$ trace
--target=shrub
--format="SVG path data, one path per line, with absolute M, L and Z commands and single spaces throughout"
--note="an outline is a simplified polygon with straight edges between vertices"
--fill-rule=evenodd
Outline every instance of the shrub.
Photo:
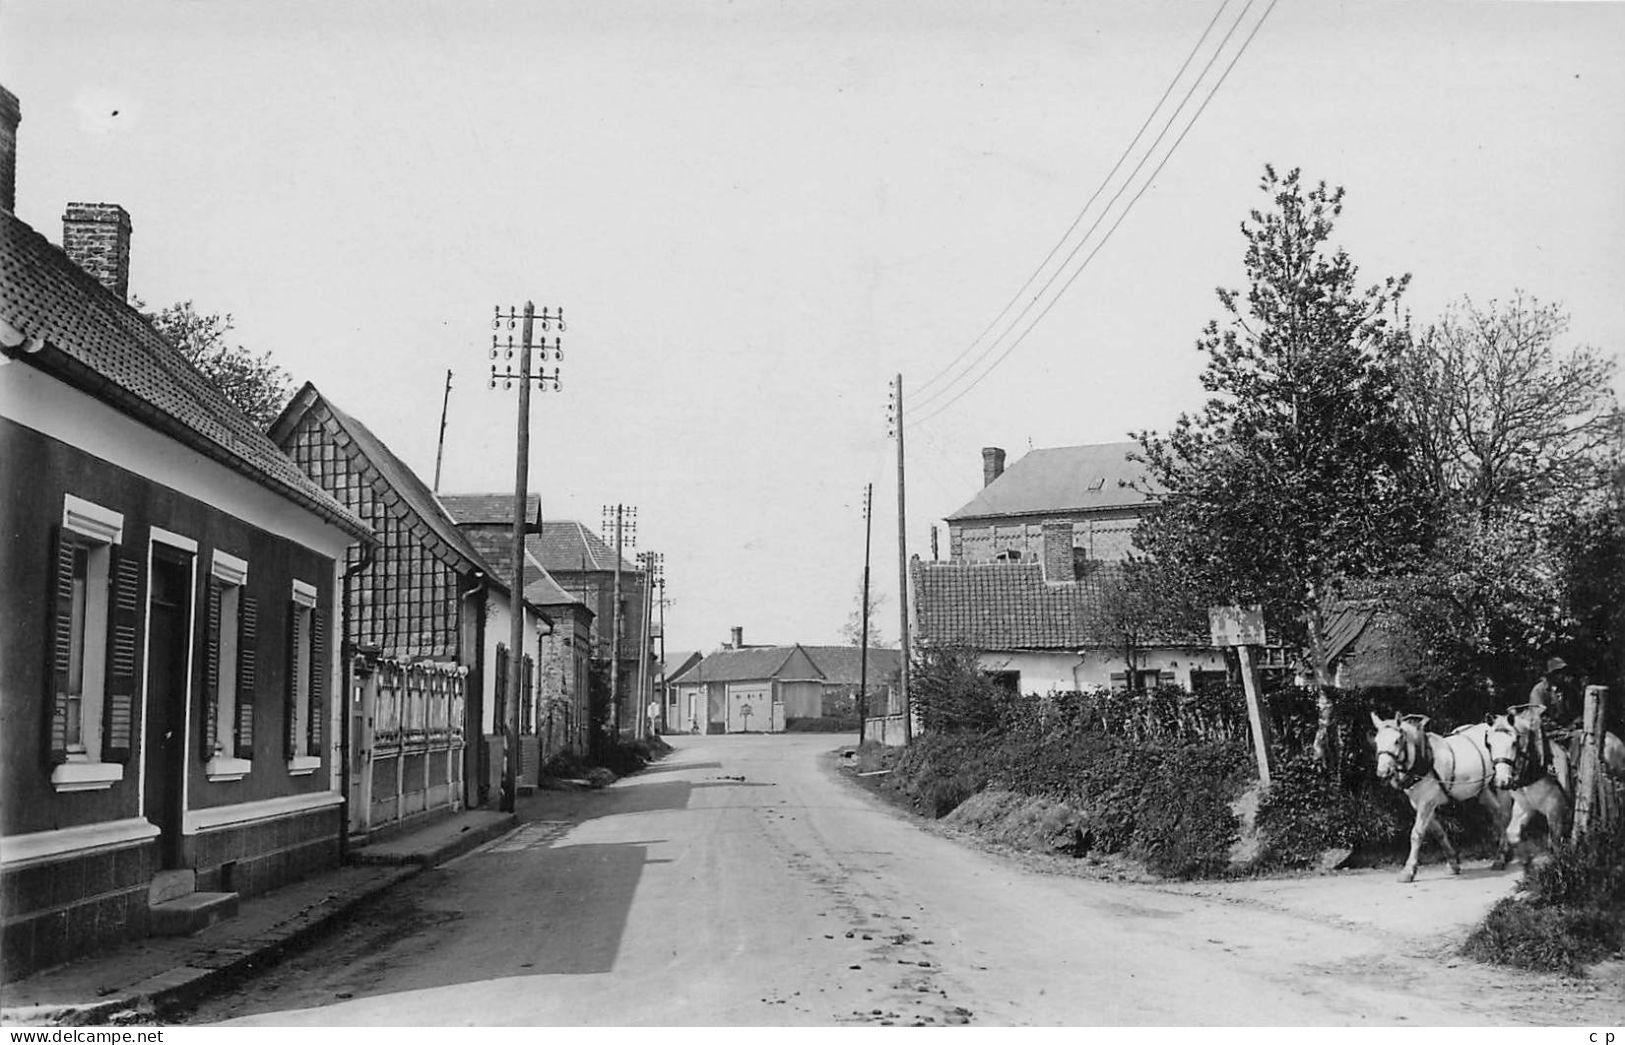
M 977 654 L 972 650 L 928 647 L 922 650 L 918 662 L 912 669 L 909 691 L 914 705 L 919 711 L 923 725 L 928 733 L 957 732 L 984 732 L 1002 729 L 1005 725 L 1004 712 L 1013 697 L 981 670 Z
M 1379 785 L 1374 779 L 1356 781 L 1352 790 L 1336 776 L 1323 770 L 1309 755 L 1301 755 L 1278 765 L 1269 789 L 1260 802 L 1256 823 L 1266 842 L 1264 862 L 1288 866 L 1309 864 L 1326 849 L 1388 844 L 1407 837 L 1412 819 L 1408 803 L 1400 793 Z
M 893 764 L 888 786 L 908 794 L 919 808 L 936 818 L 943 816 L 986 784 L 986 769 L 977 755 L 977 748 L 984 745 L 984 738 L 972 734 L 925 734 L 901 751 Z
M 1463 953 L 1479 960 L 1525 968 L 1560 971 L 1583 976 L 1584 966 L 1625 947 L 1625 813 L 1616 807 L 1609 819 L 1597 825 L 1577 842 L 1554 853 L 1549 861 L 1532 869 L 1525 877 L 1526 899 L 1506 898 L 1496 905 L 1463 946 Z
M 1625 927 L 1619 914 L 1591 905 L 1576 908 L 1539 905 L 1508 896 L 1497 903 L 1463 946 L 1463 954 L 1474 959 L 1517 967 L 1582 975 L 1586 964 L 1603 958 L 1625 944 Z
M 1236 741 L 1211 744 L 1191 744 L 1166 752 L 1138 795 L 1135 817 L 1136 827 L 1130 852 L 1153 871 L 1164 876 L 1186 878 L 1219 872 L 1228 867 L 1230 847 L 1237 837 L 1238 823 L 1229 806 L 1250 779 L 1248 750 Z

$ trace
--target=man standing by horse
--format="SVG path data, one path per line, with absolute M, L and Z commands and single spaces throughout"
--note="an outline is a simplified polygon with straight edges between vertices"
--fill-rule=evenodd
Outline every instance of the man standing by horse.
M 1528 702 L 1547 708 L 1542 718 L 1554 729 L 1577 728 L 1580 711 L 1572 695 L 1572 684 L 1567 663 L 1560 657 L 1554 656 L 1547 661 L 1545 673 L 1530 691 Z

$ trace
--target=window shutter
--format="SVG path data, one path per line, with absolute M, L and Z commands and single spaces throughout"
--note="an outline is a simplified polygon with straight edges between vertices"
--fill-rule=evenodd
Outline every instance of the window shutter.
M 236 697 L 237 701 L 237 717 L 235 733 L 236 757 L 249 760 L 253 759 L 253 737 L 256 700 L 256 671 L 257 601 L 244 590 L 239 595 L 239 631 Z
M 326 654 L 325 616 L 319 608 L 311 611 L 311 674 L 309 690 L 310 703 L 308 713 L 309 755 L 320 757 L 322 753 L 323 735 L 323 724 L 326 708 L 326 693 L 330 667 Z
M 72 608 L 74 541 L 67 531 L 56 527 L 50 595 L 48 600 L 50 641 L 46 699 L 47 715 L 47 743 L 48 763 L 53 766 L 67 760 L 67 701 L 72 655 Z
M 494 733 L 505 734 L 508 720 L 506 706 L 506 697 L 509 678 L 509 661 L 507 648 L 501 643 L 497 643 L 495 661 L 494 710 Z
M 204 668 L 202 729 L 200 747 L 203 759 L 207 761 L 214 756 L 217 730 L 220 665 L 221 600 L 222 583 L 211 577 L 206 586 Z
M 299 653 L 303 639 L 301 623 L 302 617 L 300 604 L 291 600 L 288 604 L 289 623 L 288 634 L 288 665 L 285 677 L 286 694 L 285 699 L 285 731 L 286 757 L 290 761 L 302 753 L 299 746 L 297 705 L 298 695 L 298 671 Z
M 522 689 L 523 697 L 522 710 L 525 732 L 534 732 L 533 714 L 534 708 L 534 661 L 528 654 L 523 657 L 522 664 Z
M 141 615 L 142 556 L 116 546 L 111 549 L 107 686 L 104 707 L 104 727 L 101 758 L 106 762 L 126 763 L 131 759 L 134 743 L 134 712 L 138 674 L 138 637 Z

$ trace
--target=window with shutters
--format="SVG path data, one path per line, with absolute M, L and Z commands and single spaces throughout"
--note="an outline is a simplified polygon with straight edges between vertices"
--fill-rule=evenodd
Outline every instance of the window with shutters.
M 257 604 L 247 592 L 248 562 L 220 551 L 213 552 L 205 609 L 205 673 L 202 741 L 207 779 L 218 782 L 240 780 L 251 772 L 254 744 Z
M 314 772 L 321 764 L 323 713 L 326 688 L 326 620 L 317 603 L 317 592 L 315 586 L 295 579 L 289 613 L 289 663 L 285 720 L 288 770 L 290 775 L 306 775 Z
M 55 531 L 47 630 L 50 661 L 46 692 L 47 762 L 55 791 L 104 790 L 120 780 L 132 749 L 140 575 L 140 556 L 122 548 L 123 514 L 67 494 L 60 525 Z

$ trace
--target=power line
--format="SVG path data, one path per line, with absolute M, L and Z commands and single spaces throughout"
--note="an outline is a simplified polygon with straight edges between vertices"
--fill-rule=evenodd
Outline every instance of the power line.
M 1231 1 L 1223 0 L 1214 15 L 1157 102 L 1149 112 L 1134 136 L 1063 234 L 996 316 L 951 362 L 921 384 L 922 392 L 947 374 L 992 331 L 997 324 L 1007 315 L 1064 245 L 1139 143 L 1145 132 L 1191 64 Z M 926 393 L 921 396 L 921 403 L 927 403 L 939 393 Z M 1223 47 L 1222 41 L 1215 53 Z
M 951 398 L 922 417 L 908 423 L 909 428 L 921 425 L 945 412 L 996 369 L 1025 339 L 1044 318 L 1104 246 L 1138 201 L 1146 192 L 1200 117 L 1270 14 L 1278 0 L 1270 0 L 1269 5 L 1236 52 L 1202 102 L 1168 150 L 1098 243 L 1071 274 L 1061 288 L 1008 347 L 974 380 Z
M 1097 217 L 1088 230 L 1067 255 L 1060 266 L 1049 276 L 1044 285 L 1027 303 L 1008 326 L 969 364 L 947 386 L 940 386 L 936 394 L 928 399 L 936 399 L 950 391 L 953 383 L 965 378 L 990 355 L 995 351 L 999 344 L 1009 337 L 1016 327 L 1050 289 L 1087 244 L 1117 203 L 1139 175 L 1191 100 L 1221 54 L 1236 30 L 1243 22 L 1254 1 L 1248 0 L 1246 4 L 1200 72 L 1187 90 L 1179 103 L 1144 154 L 1105 206 L 1104 211 Z M 1208 93 L 1209 99 L 1223 80 L 1222 75 Z M 1070 278 L 1057 296 L 1064 293 L 1066 288 L 1071 282 Z M 1245 42 L 1237 52 L 1237 57 L 1245 48 Z M 1116 224 L 1120 224 L 1121 219 L 1111 227 L 1116 229 Z M 1134 204 L 1131 200 L 1129 208 Z M 1111 235 L 1108 230 L 1107 239 Z M 1156 177 L 1153 171 L 1152 178 Z

